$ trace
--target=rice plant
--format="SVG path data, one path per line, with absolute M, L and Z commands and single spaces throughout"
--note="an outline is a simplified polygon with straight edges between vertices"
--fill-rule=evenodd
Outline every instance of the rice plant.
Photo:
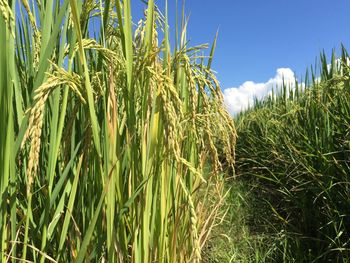
M 148 0 L 144 18 L 137 23 L 132 22 L 131 1 L 57 0 L 0 0 L 0 136 L 1 204 L 0 216 L 1 240 L 1 262 L 177 262 L 197 262 L 201 260 L 201 252 L 218 214 L 219 204 L 210 202 L 209 196 L 215 195 L 219 200 L 224 198 L 217 145 L 222 145 L 228 164 L 233 165 L 235 134 L 233 122 L 224 107 L 220 87 L 211 69 L 216 39 L 207 58 L 201 55 L 206 45 L 190 47 L 186 38 L 187 19 L 182 11 L 180 24 L 176 26 L 179 36 L 173 49 L 170 44 L 167 6 L 163 15 L 152 0 Z
M 321 54 L 319 71 L 313 68 L 304 80 L 305 86 L 297 83 L 294 88 L 285 86 L 268 98 L 256 102 L 254 107 L 237 117 L 238 140 L 237 145 L 237 174 L 252 186 L 257 197 L 264 201 L 259 203 L 264 207 L 257 216 L 257 220 L 253 225 L 258 226 L 262 232 L 283 233 L 285 242 L 279 242 L 280 256 L 276 258 L 276 262 L 349 262 L 350 254 L 350 205 L 349 201 L 350 165 L 350 136 L 350 114 L 349 55 L 343 47 L 342 54 L 338 60 L 334 52 L 331 61 L 327 61 L 325 54 Z

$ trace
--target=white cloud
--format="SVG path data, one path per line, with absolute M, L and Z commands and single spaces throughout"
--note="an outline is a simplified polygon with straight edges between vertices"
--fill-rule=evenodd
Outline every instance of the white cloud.
M 242 84 L 238 87 L 227 88 L 223 91 L 225 103 L 230 113 L 234 115 L 248 108 L 248 106 L 252 105 L 255 97 L 261 99 L 271 93 L 272 89 L 278 88 L 282 86 L 283 82 L 289 87 L 293 88 L 295 81 L 295 76 L 293 71 L 289 68 L 279 68 L 276 72 L 276 76 L 264 83 L 256 83 L 252 81 L 247 81 Z
M 295 75 L 293 71 L 289 68 L 277 68 L 275 76 L 264 83 L 256 83 L 252 81 L 247 81 L 242 84 L 238 87 L 227 88 L 223 90 L 224 99 L 228 110 L 233 116 L 241 111 L 246 109 L 254 104 L 254 98 L 261 99 L 271 94 L 272 93 L 272 89 L 277 90 L 282 87 L 283 81 L 291 89 L 295 89 Z M 342 66 L 341 60 L 339 57 L 336 61 L 336 66 L 339 70 Z M 305 83 L 299 83 L 301 89 L 305 89 Z M 346 63 L 350 67 L 350 60 L 348 57 Z M 316 83 L 320 81 L 320 76 L 315 79 Z M 330 72 L 331 64 L 326 65 Z

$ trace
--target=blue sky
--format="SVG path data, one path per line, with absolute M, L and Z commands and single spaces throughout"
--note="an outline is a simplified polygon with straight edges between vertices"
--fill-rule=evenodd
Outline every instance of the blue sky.
M 190 16 L 188 31 L 188 37 L 193 45 L 211 42 L 219 27 L 219 37 L 213 67 L 221 84 L 222 89 L 240 88 L 247 80 L 256 84 L 267 83 L 285 72 L 277 69 L 286 68 L 285 73 L 291 75 L 289 68 L 294 72 L 296 77 L 304 75 L 306 68 L 315 63 L 316 59 L 323 48 L 329 55 L 334 47 L 338 51 L 341 43 L 350 49 L 350 0 L 345 0 L 215 0 L 186 0 L 186 14 Z M 175 27 L 175 0 L 169 0 L 170 27 Z M 140 15 L 140 10 L 143 5 L 137 0 L 132 0 L 135 12 L 134 17 Z M 162 11 L 164 7 L 164 0 L 155 0 Z M 179 0 L 179 5 L 183 1 Z

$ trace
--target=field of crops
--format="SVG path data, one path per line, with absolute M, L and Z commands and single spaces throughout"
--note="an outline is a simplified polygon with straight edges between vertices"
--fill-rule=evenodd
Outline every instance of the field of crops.
M 344 46 L 339 57 L 334 52 L 330 61 L 323 52 L 318 63 L 301 81 L 279 87 L 262 100 L 256 100 L 253 106 L 233 117 L 227 112 L 218 80 L 211 68 L 216 46 L 217 35 L 211 45 L 188 46 L 187 19 L 184 9 L 176 11 L 175 36 L 170 35 L 167 0 L 164 10 L 159 10 L 154 0 L 144 1 L 144 17 L 139 21 L 132 21 L 131 0 L 116 1 L 110 0 L 0 0 L 0 262 L 275 262 L 350 262 L 350 58 Z
M 291 87 L 279 87 L 276 92 L 264 100 L 255 102 L 255 106 L 237 116 L 236 121 L 238 137 L 236 155 L 237 159 L 236 172 L 245 184 L 249 185 L 254 197 L 255 207 L 253 212 L 255 216 L 247 221 L 255 233 L 270 235 L 266 242 L 272 242 L 273 236 L 275 249 L 269 257 L 277 262 L 349 262 L 350 258 L 350 104 L 350 78 L 349 55 L 343 47 L 341 57 L 333 55 L 331 60 L 327 62 L 326 55 L 321 55 L 320 64 L 307 75 L 302 84 L 297 83 Z
M 140 21 L 132 21 L 130 0 L 119 1 L 65 0 L 60 1 L 0 0 L 0 167 L 1 181 L 0 234 L 0 262 L 197 262 L 201 260 L 201 251 L 221 211 L 220 207 L 224 196 L 217 145 L 232 167 L 235 132 L 232 119 L 223 106 L 223 98 L 217 81 L 210 68 L 215 46 L 215 39 L 209 55 L 202 56 L 205 46 L 189 47 L 186 38 L 187 22 L 183 13 L 179 12 L 175 46 L 170 46 L 167 7 L 163 15 L 151 0 L 146 5 L 145 17 Z

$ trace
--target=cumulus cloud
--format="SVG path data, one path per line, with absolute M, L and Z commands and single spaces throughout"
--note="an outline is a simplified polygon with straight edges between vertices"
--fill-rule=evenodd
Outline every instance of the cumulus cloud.
M 253 104 L 254 98 L 261 99 L 270 94 L 271 94 L 272 90 L 278 88 L 282 86 L 283 82 L 289 87 L 293 88 L 295 81 L 295 76 L 293 71 L 289 68 L 278 68 L 275 76 L 264 83 L 256 83 L 252 81 L 247 81 L 238 87 L 227 88 L 223 91 L 225 103 L 230 113 L 234 115 L 241 111 L 246 109 Z

